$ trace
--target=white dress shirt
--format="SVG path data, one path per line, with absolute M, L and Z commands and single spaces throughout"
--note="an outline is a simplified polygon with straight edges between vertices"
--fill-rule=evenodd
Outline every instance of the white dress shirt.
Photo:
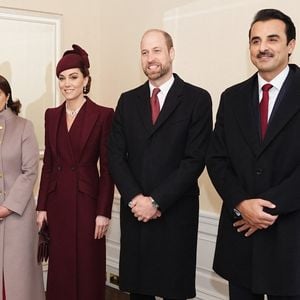
M 269 95 L 268 114 L 268 121 L 270 117 L 276 101 L 277 97 L 284 82 L 289 72 L 289 66 L 287 65 L 285 69 L 280 73 L 272 80 L 269 82 L 265 81 L 258 73 L 258 83 L 259 103 L 262 99 L 262 94 L 263 94 L 262 90 L 262 86 L 268 83 L 272 84 L 272 88 L 269 91 Z
M 158 97 L 160 106 L 160 110 L 161 110 L 165 101 L 167 95 L 174 81 L 175 80 L 173 74 L 170 79 L 160 86 L 158 87 L 160 90 L 159 94 L 158 92 Z M 150 93 L 150 99 L 152 94 L 154 88 L 155 88 L 149 81 Z

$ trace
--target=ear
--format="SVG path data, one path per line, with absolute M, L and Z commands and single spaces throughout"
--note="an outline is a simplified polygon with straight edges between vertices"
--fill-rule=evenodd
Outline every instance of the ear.
M 169 51 L 169 54 L 172 61 L 174 60 L 175 56 L 175 51 L 173 47 L 171 47 Z
M 84 87 L 86 87 L 86 85 L 87 85 L 89 80 L 89 76 L 85 76 L 87 77 L 84 77 Z
M 296 41 L 297 40 L 293 39 L 288 43 L 288 51 L 289 55 L 291 55 L 296 45 Z

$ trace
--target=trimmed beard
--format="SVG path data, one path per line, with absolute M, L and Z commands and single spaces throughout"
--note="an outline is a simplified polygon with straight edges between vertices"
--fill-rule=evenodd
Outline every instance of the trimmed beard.
M 159 72 L 152 73 L 147 71 L 147 67 L 146 69 L 143 69 L 144 73 L 148 78 L 148 79 L 152 80 L 156 80 L 162 77 L 167 74 L 170 70 L 170 65 L 166 65 L 165 67 L 162 66 Z

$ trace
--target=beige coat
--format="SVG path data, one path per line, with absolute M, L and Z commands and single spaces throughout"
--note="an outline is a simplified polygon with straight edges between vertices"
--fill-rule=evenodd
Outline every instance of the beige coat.
M 8 108 L 0 113 L 0 204 L 13 211 L 13 213 L 0 222 L 0 300 L 2 300 L 2 291 L 3 273 L 4 275 L 6 295 L 8 300 L 41 300 L 45 298 L 43 290 L 42 269 L 37 263 L 37 233 L 35 205 L 32 191 L 37 175 L 38 161 L 39 159 L 38 148 L 31 121 L 18 117 Z

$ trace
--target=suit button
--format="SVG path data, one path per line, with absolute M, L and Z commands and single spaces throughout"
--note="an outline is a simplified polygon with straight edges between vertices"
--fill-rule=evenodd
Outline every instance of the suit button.
M 256 171 L 256 175 L 261 175 L 263 172 L 264 171 L 260 168 L 259 167 Z
M 57 171 L 61 171 L 61 166 L 57 166 Z
M 71 169 L 73 171 L 75 171 L 75 166 L 72 166 Z

